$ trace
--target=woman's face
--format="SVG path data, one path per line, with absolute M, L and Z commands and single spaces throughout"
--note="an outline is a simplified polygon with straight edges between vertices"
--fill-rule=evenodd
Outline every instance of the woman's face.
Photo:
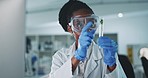
M 80 9 L 80 10 L 74 12 L 72 17 L 78 16 L 85 17 L 92 14 L 89 10 L 84 9 Z M 79 35 L 80 37 L 81 32 L 76 32 L 71 29 L 73 33 L 75 40 L 76 38 L 76 43 L 78 43 Z

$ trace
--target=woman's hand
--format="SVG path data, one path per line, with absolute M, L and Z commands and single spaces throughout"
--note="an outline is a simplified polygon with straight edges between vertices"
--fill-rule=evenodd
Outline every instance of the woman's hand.
M 94 37 L 94 34 L 96 30 L 89 30 L 89 28 L 94 24 L 92 22 L 88 22 L 86 26 L 83 27 L 85 28 L 83 28 L 78 41 L 79 42 L 78 47 L 78 48 L 75 52 L 75 56 L 74 56 L 77 60 L 84 61 L 86 57 L 88 47 L 89 47 Z
M 103 47 L 104 59 L 105 64 L 106 64 L 110 67 L 114 66 L 116 63 L 115 53 L 117 52 L 117 46 L 116 42 L 111 39 L 107 37 L 100 37 L 98 40 L 98 44 L 102 49 Z

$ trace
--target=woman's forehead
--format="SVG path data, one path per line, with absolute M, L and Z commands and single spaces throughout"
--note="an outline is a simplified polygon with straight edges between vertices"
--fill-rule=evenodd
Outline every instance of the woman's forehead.
M 79 15 L 83 17 L 83 16 L 87 16 L 92 14 L 91 11 L 90 11 L 86 9 L 81 9 L 79 10 L 74 12 L 72 16 L 73 17 L 78 16 Z

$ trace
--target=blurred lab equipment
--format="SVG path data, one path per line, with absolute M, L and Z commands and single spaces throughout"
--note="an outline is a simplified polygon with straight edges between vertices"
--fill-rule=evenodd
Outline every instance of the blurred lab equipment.
M 36 71 L 37 73 L 37 67 L 38 69 L 37 65 L 37 61 L 38 57 L 37 59 L 37 54 L 36 54 L 30 49 L 32 49 L 31 42 L 31 41 L 27 36 L 26 41 L 26 47 L 25 60 L 25 76 L 30 76 L 37 75 Z
M 29 52 L 31 48 L 31 41 L 27 36 L 26 41 L 26 47 L 25 60 L 25 75 L 28 76 L 32 76 L 33 74 L 31 62 L 31 57 Z

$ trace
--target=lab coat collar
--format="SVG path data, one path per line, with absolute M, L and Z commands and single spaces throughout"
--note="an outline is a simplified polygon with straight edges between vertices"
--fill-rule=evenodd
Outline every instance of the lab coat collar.
M 97 66 L 98 66 L 97 61 L 101 59 L 102 57 L 101 51 L 99 49 L 98 44 L 97 46 L 93 40 L 92 43 L 89 48 L 88 51 L 89 54 L 90 52 L 89 56 L 91 53 L 91 56 L 90 56 L 87 64 L 86 67 L 84 75 L 84 78 L 89 78 L 87 77 L 91 74 L 90 73 L 94 71 Z M 91 58 L 92 58 L 92 59 L 91 60 Z
M 98 60 L 102 58 L 102 55 L 100 50 L 97 44 L 93 41 L 92 42 L 87 51 L 87 55 L 86 58 L 89 59 L 90 58 L 90 54 L 92 54 L 93 57 L 91 57 L 95 60 Z M 70 46 L 70 47 L 67 52 L 68 52 L 67 55 L 67 56 L 71 56 L 72 57 L 73 56 L 76 49 L 75 42 L 71 45 L 73 46 Z

